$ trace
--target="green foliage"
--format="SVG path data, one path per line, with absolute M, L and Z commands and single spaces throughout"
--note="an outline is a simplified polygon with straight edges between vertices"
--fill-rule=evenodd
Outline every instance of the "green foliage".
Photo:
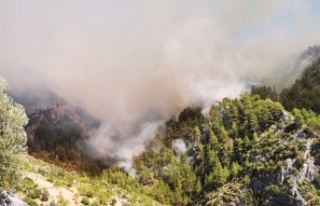
M 90 203 L 90 199 L 89 201 L 88 197 L 83 197 L 81 201 L 82 204 L 85 205 L 89 205 Z
M 283 90 L 280 95 L 280 100 L 287 110 L 292 110 L 295 108 L 301 109 L 303 108 L 312 110 L 319 114 L 320 112 L 320 107 L 318 103 L 320 100 L 320 91 L 319 76 L 320 72 L 319 68 L 320 58 L 312 64 L 307 68 L 306 68 L 301 77 L 301 78 L 296 80 L 294 84 L 290 87 Z
M 305 160 L 301 152 L 304 148 L 306 138 L 313 138 L 313 143 L 311 153 L 315 158 L 320 158 L 320 140 L 316 139 L 317 135 L 315 131 L 320 129 L 320 117 L 313 112 L 303 109 L 295 109 L 290 113 L 286 113 L 280 103 L 247 94 L 244 94 L 240 99 L 230 99 L 226 98 L 221 102 L 212 106 L 208 115 L 202 116 L 200 108 L 188 108 L 181 113 L 177 121 L 167 121 L 166 129 L 157 134 L 155 138 L 146 143 L 146 150 L 133 158 L 133 166 L 136 176 L 131 177 L 119 168 L 111 166 L 102 171 L 101 175 L 88 181 L 78 181 L 77 188 L 82 197 L 81 204 L 90 205 L 90 201 L 103 205 L 108 204 L 115 204 L 112 200 L 114 193 L 109 189 L 116 185 L 128 200 L 131 205 L 153 205 L 153 201 L 147 198 L 147 196 L 161 203 L 169 205 L 194 205 L 202 203 L 218 204 L 222 201 L 226 204 L 261 205 L 275 196 L 287 195 L 289 190 L 292 186 L 287 179 L 281 183 L 277 182 L 281 171 L 287 158 L 295 159 L 294 167 L 289 171 L 290 175 L 296 175 Z M 45 148 L 59 154 L 56 161 L 69 161 L 70 157 L 65 146 L 58 147 L 55 141 L 43 142 Z M 48 172 L 57 175 L 51 178 L 55 184 L 71 187 L 75 179 L 66 172 L 52 170 Z M 47 125 L 39 130 L 41 138 L 48 136 L 58 138 L 57 130 Z M 174 150 L 172 142 L 177 139 L 183 140 L 187 147 L 188 152 L 180 153 Z M 36 187 L 27 188 L 23 190 L 29 190 L 29 197 L 40 198 Z M 312 185 L 318 186 L 316 177 Z M 299 132 L 306 136 L 298 137 Z M 259 189 L 255 189 L 255 185 L 259 185 Z
M 33 199 L 36 199 L 40 198 L 41 194 L 41 190 L 40 189 L 36 189 L 32 191 L 29 192 L 31 193 L 28 193 L 28 196 Z
M 59 116 L 55 110 L 55 108 L 44 110 L 40 110 L 31 115 L 29 124 L 27 125 L 27 129 L 36 127 L 35 133 L 32 140 L 31 139 L 27 142 L 29 154 L 51 163 L 62 166 L 69 170 L 76 170 L 84 172 L 91 176 L 101 175 L 101 169 L 96 162 L 91 159 L 83 150 L 85 147 L 78 140 L 85 137 L 86 132 L 80 125 L 84 125 L 89 128 L 94 128 L 97 123 L 87 115 L 77 109 L 70 113 L 76 116 L 78 118 L 70 117 L 67 112 L 63 115 Z M 78 123 L 73 119 L 84 119 L 82 123 Z M 89 122 L 94 122 L 89 124 L 85 120 Z M 61 103 L 62 107 L 65 103 Z
M 21 180 L 20 184 L 16 187 L 18 191 L 21 191 L 26 192 L 30 190 L 33 190 L 37 188 L 37 183 L 36 185 L 32 179 L 31 178 L 27 177 L 26 177 L 22 180 Z
M 296 158 L 296 160 L 295 164 L 298 169 L 302 169 L 301 168 L 303 165 L 305 161 L 303 156 L 301 154 L 297 156 L 299 157 Z
M 82 195 L 90 198 L 93 197 L 94 193 L 94 189 L 93 189 L 92 185 L 88 184 L 82 184 L 77 188 L 81 196 Z
M 209 173 L 206 177 L 205 182 L 205 187 L 208 188 L 214 188 L 221 187 L 227 180 L 229 176 L 229 172 L 227 168 L 223 168 L 221 164 L 222 163 L 217 163 L 213 169 L 213 171 Z
M 112 199 L 111 204 L 111 205 L 115 205 L 117 202 L 117 200 L 116 199 Z
M 239 99 L 225 99 L 217 105 L 212 106 L 208 116 L 197 115 L 197 110 L 187 109 L 181 115 L 178 122 L 174 121 L 168 121 L 166 131 L 148 144 L 146 151 L 134 158 L 134 166 L 140 184 L 144 185 L 143 191 L 163 204 L 181 205 L 192 204 L 201 195 L 215 200 L 207 201 L 216 204 L 219 198 L 226 203 L 231 201 L 231 196 L 236 202 L 247 205 L 260 204 L 272 196 L 280 196 L 288 193 L 290 186 L 288 180 L 283 186 L 272 185 L 272 181 L 265 183 L 266 178 L 276 178 L 284 165 L 284 161 L 288 158 L 297 159 L 291 171 L 294 176 L 294 169 L 301 167 L 304 161 L 301 152 L 304 148 L 305 142 L 296 137 L 298 132 L 302 132 L 309 138 L 314 137 L 314 129 L 319 128 L 320 119 L 314 112 L 295 109 L 292 114 L 285 112 L 282 105 L 269 99 L 262 99 L 258 96 L 245 94 Z M 188 152 L 177 156 L 172 147 L 172 142 L 176 139 L 183 139 L 188 148 Z M 225 191 L 225 186 L 231 184 L 242 184 L 242 192 L 238 189 L 231 195 L 227 193 L 218 197 L 213 197 L 207 194 L 218 194 L 220 190 Z M 314 140 L 311 153 L 314 155 L 319 154 L 320 147 L 318 141 Z M 262 182 L 261 191 L 250 190 L 251 186 L 258 181 Z M 268 196 L 262 196 L 264 191 Z M 178 157 L 181 161 L 176 161 Z
M 58 197 L 58 199 L 57 203 L 62 206 L 68 206 L 69 205 L 69 201 L 63 197 L 64 196 L 60 193 Z
M 49 193 L 47 189 L 43 189 L 41 196 L 41 201 L 45 202 L 49 200 Z
M 39 206 L 33 199 L 29 197 L 26 197 L 22 200 L 25 202 L 30 206 Z
M 320 196 L 316 196 L 312 198 L 311 202 L 311 206 L 316 206 L 320 205 Z
M 0 140 L 0 186 L 7 187 L 11 186 L 19 180 L 19 174 L 18 176 L 19 166 L 21 163 L 21 158 L 26 150 L 26 143 L 27 139 L 26 134 L 24 127 L 27 123 L 28 120 L 23 107 L 15 102 L 5 93 L 7 88 L 7 81 L 0 77 Z
M 278 95 L 275 89 L 276 88 L 272 88 L 264 85 L 262 86 L 253 86 L 251 89 L 251 94 L 254 95 L 258 95 L 263 99 L 269 99 L 276 100 L 278 99 Z

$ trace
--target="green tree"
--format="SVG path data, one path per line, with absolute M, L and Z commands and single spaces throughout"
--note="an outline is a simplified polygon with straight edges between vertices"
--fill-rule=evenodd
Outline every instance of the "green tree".
M 205 180 L 205 184 L 207 188 L 217 188 L 222 186 L 227 180 L 229 176 L 229 172 L 227 168 L 223 168 L 220 162 L 213 168 L 212 172 L 211 172 L 207 175 Z
M 305 123 L 303 116 L 301 112 L 301 110 L 294 108 L 292 112 L 295 117 L 295 120 L 297 124 L 302 125 Z
M 193 139 L 194 143 L 195 141 L 199 141 L 201 137 L 201 132 L 198 126 L 194 126 L 193 129 Z
M 7 88 L 8 88 L 6 80 L 0 76 L 0 183 L 4 187 L 11 185 L 19 179 L 17 173 L 21 158 L 26 150 L 27 135 L 23 127 L 27 124 L 28 120 L 23 107 L 15 102 L 5 93 Z

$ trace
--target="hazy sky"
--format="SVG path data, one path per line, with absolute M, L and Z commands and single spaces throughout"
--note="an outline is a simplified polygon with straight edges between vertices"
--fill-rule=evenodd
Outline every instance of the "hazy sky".
M 64 98 L 83 107 L 103 121 L 101 129 L 95 134 L 90 143 L 100 155 L 110 155 L 127 158 L 143 149 L 143 141 L 151 137 L 157 126 L 178 113 L 186 106 L 201 105 L 205 107 L 226 96 L 236 97 L 247 88 L 247 81 L 259 81 L 281 75 L 284 71 L 279 71 L 277 66 L 288 57 L 305 49 L 311 45 L 319 44 L 320 30 L 318 24 L 320 5 L 317 0 L 270 0 L 266 1 L 246 0 L 211 0 L 199 0 L 195 1 L 183 0 L 140 1 L 118 0 L 97 0 L 93 1 L 75 0 L 62 1 L 24 0 L 0 0 L 0 74 L 7 78 L 13 90 L 20 91 L 31 86 L 38 88 L 48 87 Z

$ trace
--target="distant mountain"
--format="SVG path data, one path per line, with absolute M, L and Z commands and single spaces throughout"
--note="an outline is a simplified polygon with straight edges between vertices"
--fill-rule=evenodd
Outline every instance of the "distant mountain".
M 9 92 L 10 95 L 15 101 L 24 106 L 25 109 L 27 114 L 30 115 L 36 111 L 39 110 L 43 110 L 47 109 L 52 108 L 62 101 L 61 97 L 60 97 L 50 90 L 49 89 L 41 88 L 34 88 L 30 87 L 32 88 L 27 88 L 22 91 L 18 91 L 14 90 Z
M 305 50 L 298 54 L 291 57 L 289 62 L 282 66 L 279 72 L 283 72 L 282 73 L 281 75 L 277 74 L 272 78 L 276 79 L 279 78 L 276 76 L 281 76 L 282 78 L 277 81 L 275 87 L 276 85 L 277 89 L 282 89 L 291 86 L 293 82 L 297 79 L 301 78 L 302 73 L 306 70 L 306 68 L 313 64 L 313 63 L 317 61 L 320 56 L 320 45 L 315 45 L 309 47 Z
M 283 90 L 280 94 L 280 100 L 283 104 L 288 110 L 292 110 L 294 108 L 300 108 L 311 109 L 316 112 L 320 114 L 320 59 L 319 57 L 311 63 L 302 73 L 301 78 L 297 79 L 293 85 Z
M 269 98 L 276 101 L 280 101 L 286 109 L 290 111 L 295 108 L 303 109 L 303 108 L 312 110 L 320 114 L 320 50 L 320 46 L 314 46 L 309 48 L 300 54 L 295 63 L 295 66 L 288 68 L 288 71 L 292 71 L 293 73 L 287 73 L 288 78 L 296 77 L 292 83 L 282 90 L 277 92 L 275 88 L 276 87 L 272 87 L 263 85 L 253 86 L 252 89 L 251 94 L 255 94 L 259 95 L 263 99 Z

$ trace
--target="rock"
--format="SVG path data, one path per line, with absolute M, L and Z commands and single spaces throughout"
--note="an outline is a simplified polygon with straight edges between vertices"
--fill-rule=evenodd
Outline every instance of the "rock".
M 290 175 L 291 173 L 292 167 L 295 161 L 296 160 L 292 160 L 291 158 L 289 158 L 285 160 L 285 167 L 281 169 L 281 173 L 280 174 L 281 178 L 280 179 L 280 183 L 282 184 L 286 176 L 286 175 Z
M 16 196 L 12 193 L 8 191 L 4 190 L 0 190 L 0 206 L 28 206 L 28 204 L 21 200 Z

